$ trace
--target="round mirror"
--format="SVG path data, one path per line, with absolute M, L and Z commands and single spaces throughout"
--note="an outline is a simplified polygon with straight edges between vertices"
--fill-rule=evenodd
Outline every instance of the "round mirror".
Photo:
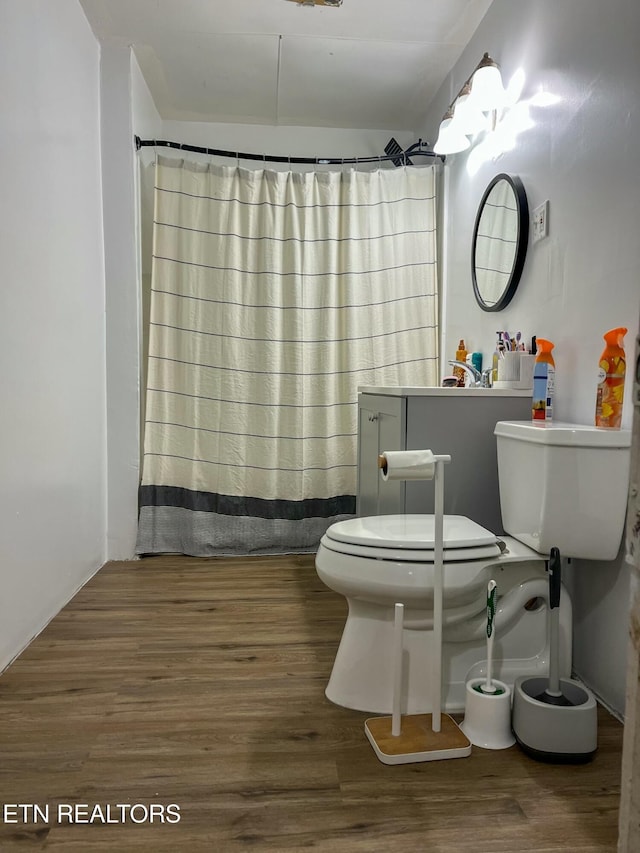
M 475 296 L 481 308 L 487 311 L 499 311 L 508 305 L 516 290 L 524 263 L 528 241 L 529 216 L 526 194 L 522 183 L 517 177 L 499 173 L 489 184 L 480 203 L 474 227 L 472 249 L 472 277 Z

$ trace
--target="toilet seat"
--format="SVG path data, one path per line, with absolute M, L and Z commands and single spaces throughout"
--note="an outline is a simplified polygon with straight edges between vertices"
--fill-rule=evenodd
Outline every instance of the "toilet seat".
M 321 540 L 316 560 L 317 572 L 326 585 L 347 597 L 384 605 L 394 601 L 400 601 L 411 607 L 428 608 L 432 606 L 436 566 L 435 561 L 434 516 L 417 515 L 391 515 L 354 518 L 332 524 Z M 487 603 L 483 596 L 496 564 L 503 560 L 502 551 L 494 534 L 464 516 L 445 516 L 443 528 L 444 591 L 445 609 L 476 602 L 479 611 Z
M 333 524 L 323 536 L 321 544 L 330 550 L 345 555 L 372 559 L 433 564 L 435 553 L 435 542 L 434 515 L 392 515 L 355 518 Z M 501 554 L 501 549 L 494 534 L 464 516 L 446 515 L 444 519 L 443 540 L 443 559 L 445 563 L 463 563 L 469 561 L 493 559 Z

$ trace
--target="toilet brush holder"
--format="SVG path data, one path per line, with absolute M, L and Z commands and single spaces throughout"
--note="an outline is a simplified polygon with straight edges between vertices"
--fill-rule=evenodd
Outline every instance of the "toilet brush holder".
M 512 691 L 509 686 L 503 682 L 493 679 L 492 684 L 496 689 L 496 693 L 485 693 L 482 689 L 486 683 L 484 678 L 476 678 L 467 682 L 466 687 L 465 716 L 460 728 L 474 746 L 497 750 L 511 747 L 516 743 L 511 726 Z
M 551 763 L 585 763 L 593 757 L 597 748 L 597 705 L 594 697 L 588 689 L 574 680 L 565 678 L 559 680 L 562 695 L 570 704 L 550 704 L 540 699 L 548 689 L 549 679 L 542 677 L 519 677 L 514 684 L 512 723 L 516 741 L 523 750 L 534 759 Z

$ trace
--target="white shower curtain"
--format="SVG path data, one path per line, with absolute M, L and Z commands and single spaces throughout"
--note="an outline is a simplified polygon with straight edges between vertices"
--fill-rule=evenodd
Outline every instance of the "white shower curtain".
M 328 524 L 355 512 L 357 413 L 358 385 L 437 385 L 437 297 L 434 168 L 409 167 L 371 172 L 275 172 L 157 158 L 152 286 L 143 471 L 137 553 L 175 552 L 200 555 L 297 552 L 314 549 Z

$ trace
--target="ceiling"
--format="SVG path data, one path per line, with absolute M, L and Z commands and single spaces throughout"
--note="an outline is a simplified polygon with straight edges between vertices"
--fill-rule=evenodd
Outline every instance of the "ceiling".
M 302 5 L 290 0 L 79 0 L 96 35 L 102 41 L 131 44 L 161 117 L 167 120 L 416 131 L 429 104 L 493 0 L 344 0 L 340 7 Z

